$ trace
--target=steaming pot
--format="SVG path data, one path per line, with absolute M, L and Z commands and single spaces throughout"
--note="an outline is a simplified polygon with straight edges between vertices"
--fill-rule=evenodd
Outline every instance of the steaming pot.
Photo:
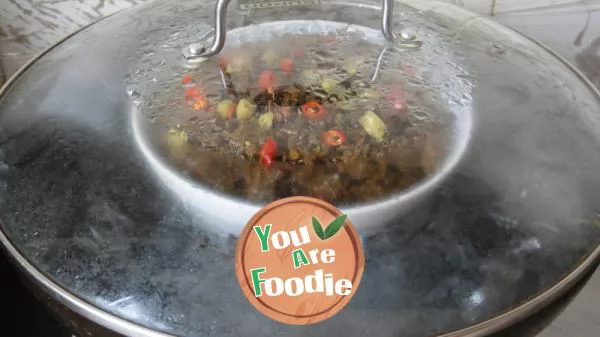
M 578 71 L 542 44 L 490 20 L 450 4 L 423 0 L 348 1 L 164 0 L 137 6 L 92 24 L 50 48 L 23 67 L 0 91 L 0 221 L 0 241 L 24 273 L 61 305 L 114 333 L 129 336 L 371 336 L 481 336 L 496 332 L 533 314 L 572 286 L 590 268 L 600 255 L 600 222 L 596 200 L 600 197 L 600 95 Z M 346 60 L 359 58 L 358 91 L 396 81 L 407 91 L 402 124 L 384 119 L 390 147 L 407 124 L 417 127 L 434 116 L 445 122 L 448 135 L 438 161 L 425 177 L 405 188 L 349 203 L 341 200 L 354 193 L 342 182 L 329 200 L 344 210 L 363 235 L 366 265 L 359 291 L 341 313 L 320 324 L 304 327 L 281 325 L 254 311 L 239 289 L 233 265 L 236 238 L 247 221 L 268 201 L 253 200 L 231 184 L 211 184 L 189 174 L 163 153 L 165 137 L 179 145 L 214 131 L 221 141 L 213 148 L 226 147 L 241 124 L 243 112 L 218 108 L 224 92 L 231 92 L 230 76 L 239 64 L 230 61 L 245 48 L 267 63 L 266 50 L 290 52 L 306 41 L 321 41 L 293 57 L 300 78 L 315 69 L 328 100 L 333 96 L 326 86 L 330 78 L 343 83 Z M 196 77 L 205 75 L 213 81 L 202 89 L 218 92 L 215 96 L 196 97 Z M 203 169 L 204 177 L 214 177 L 228 170 L 218 165 Z M 275 120 L 261 135 L 284 130 L 283 121 Z M 379 138 L 375 130 L 357 128 L 356 135 Z M 302 190 L 272 189 L 274 199 Z M 384 171 L 378 184 L 406 172 Z M 350 153 L 367 143 L 351 143 L 354 131 L 348 131 Z M 307 128 L 289 131 L 320 130 L 321 124 L 306 122 Z M 197 156 L 193 165 L 201 165 L 209 157 Z M 308 116 L 302 105 L 294 119 Z M 233 68 L 221 67 L 224 54 Z M 222 112 L 225 120 L 208 127 Z M 314 161 L 313 171 L 320 172 L 321 161 Z M 258 189 L 265 192 L 267 183 L 259 180 Z M 193 152 L 185 152 L 184 166 Z M 249 121 L 265 121 L 254 115 Z

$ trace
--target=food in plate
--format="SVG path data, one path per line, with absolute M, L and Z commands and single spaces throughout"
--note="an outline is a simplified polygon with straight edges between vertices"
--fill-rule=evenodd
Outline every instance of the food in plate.
M 391 66 L 381 70 L 382 75 L 378 82 L 371 82 L 379 49 L 363 41 L 364 54 L 353 50 L 343 51 L 343 44 L 331 44 L 331 38 L 316 35 L 291 42 L 282 36 L 281 41 L 259 42 L 227 49 L 216 60 L 207 60 L 198 68 L 187 72 L 176 80 L 181 94 L 170 94 L 180 103 L 157 119 L 166 130 L 161 149 L 166 159 L 186 174 L 219 191 L 255 202 L 267 202 L 293 195 L 302 195 L 321 198 L 339 205 L 373 201 L 410 188 L 434 172 L 444 156 L 449 138 L 450 114 L 437 111 L 438 107 L 427 101 L 427 88 L 411 84 L 411 79 Z M 346 59 L 335 55 L 353 55 Z

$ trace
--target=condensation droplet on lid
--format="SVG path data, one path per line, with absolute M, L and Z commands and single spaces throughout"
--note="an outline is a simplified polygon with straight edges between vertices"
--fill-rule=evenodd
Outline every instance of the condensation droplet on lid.
M 193 43 L 188 46 L 188 51 L 193 55 L 198 55 L 202 54 L 205 50 L 205 49 L 201 44 L 195 43 Z
M 503 55 L 506 54 L 506 48 L 502 45 L 496 43 L 492 43 L 490 46 L 490 52 L 494 53 L 495 54 Z
M 138 93 L 136 90 L 128 90 L 127 92 L 130 97 L 140 97 L 139 91 Z
M 413 30 L 409 29 L 403 29 L 400 33 L 400 38 L 405 41 L 411 41 L 416 39 L 416 34 Z
M 424 121 L 430 119 L 431 117 L 430 113 L 426 111 L 421 109 L 418 109 L 414 111 L 413 115 L 414 119 L 418 120 L 419 121 Z
M 520 198 L 523 199 L 525 199 L 526 198 L 528 193 L 527 189 L 523 189 L 520 194 Z

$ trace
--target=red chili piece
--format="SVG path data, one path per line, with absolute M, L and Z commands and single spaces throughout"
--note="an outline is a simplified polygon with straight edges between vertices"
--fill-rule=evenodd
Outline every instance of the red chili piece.
M 397 88 L 392 91 L 392 93 L 388 96 L 388 100 L 393 104 L 394 109 L 401 110 L 405 108 L 406 106 L 406 95 L 405 91 L 401 88 Z
M 203 97 L 201 90 L 200 90 L 197 88 L 186 88 L 185 92 L 186 96 L 196 99 L 202 99 Z
M 315 101 L 309 101 L 302 106 L 301 110 L 302 112 L 308 119 L 313 120 L 319 120 L 325 117 L 326 113 L 326 111 L 324 107 L 317 102 Z
M 337 130 L 328 130 L 330 131 L 326 131 L 323 135 L 323 141 L 326 145 L 333 146 L 338 146 L 344 143 L 347 139 L 346 135 L 341 131 Z
M 272 90 L 275 85 L 276 81 L 276 78 L 274 72 L 269 70 L 266 70 L 260 75 L 259 80 L 259 87 L 264 90 Z
M 287 75 L 291 75 L 291 74 L 294 70 L 294 62 L 292 59 L 288 58 L 284 59 L 280 62 L 280 69 Z
M 277 144 L 270 136 L 265 142 L 262 147 L 260 153 L 260 158 L 262 165 L 268 168 L 271 167 L 272 164 L 277 154 Z
M 226 117 L 228 120 L 232 119 L 235 111 L 237 107 L 237 104 L 231 104 L 227 111 L 226 112 Z
M 187 75 L 183 76 L 182 80 L 182 84 L 186 85 L 192 82 L 192 76 L 190 75 Z

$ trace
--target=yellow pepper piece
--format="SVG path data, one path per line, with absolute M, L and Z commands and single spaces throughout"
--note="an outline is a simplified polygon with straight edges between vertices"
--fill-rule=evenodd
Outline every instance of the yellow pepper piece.
M 249 99 L 243 99 L 240 100 L 237 106 L 236 112 L 236 116 L 238 120 L 247 120 L 253 115 L 256 110 L 257 106 L 252 103 Z
M 259 118 L 258 122 L 260 127 L 264 130 L 268 130 L 271 129 L 273 123 L 274 117 L 274 113 L 272 112 L 269 112 L 262 114 Z
M 235 108 L 235 104 L 233 101 L 229 100 L 224 100 L 220 102 L 219 103 L 217 107 L 217 113 L 221 118 L 226 119 L 230 119 L 232 116 L 233 112 Z
M 352 75 L 356 74 L 357 72 L 357 64 L 355 60 L 353 59 L 348 59 L 344 62 L 343 69 L 343 70 Z
M 179 148 L 183 146 L 188 142 L 189 138 L 188 134 L 184 131 L 173 128 L 168 131 L 167 140 L 168 145 L 172 148 Z
M 321 84 L 321 86 L 326 92 L 330 92 L 336 87 L 338 83 L 336 80 L 332 79 L 324 79 Z
M 383 121 L 372 111 L 368 111 L 359 119 L 359 123 L 368 134 L 373 137 L 379 141 L 381 141 L 385 134 L 385 125 Z
M 274 68 L 278 66 L 278 62 L 279 57 L 277 53 L 273 51 L 267 51 L 262 55 L 261 60 L 270 68 Z
M 299 151 L 295 148 L 291 148 L 289 151 L 289 159 L 293 161 L 300 159 L 301 155 Z
M 243 56 L 238 56 L 233 58 L 232 60 L 226 68 L 226 73 L 230 74 L 242 72 L 243 71 L 248 69 L 249 63 L 245 56 L 241 55 Z

